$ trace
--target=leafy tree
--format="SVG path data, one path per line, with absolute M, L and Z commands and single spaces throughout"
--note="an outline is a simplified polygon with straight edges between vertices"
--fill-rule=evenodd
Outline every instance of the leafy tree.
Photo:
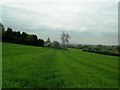
M 13 42 L 13 30 L 11 28 L 7 28 L 7 31 L 6 31 L 4 36 L 6 37 L 4 37 L 5 41 L 12 42 Z
M 102 45 L 96 45 L 95 49 L 96 47 L 96 50 L 101 50 L 102 49 Z
M 119 54 L 120 54 L 120 46 L 119 44 L 116 48 Z
M 13 34 L 13 39 L 15 43 L 20 43 L 20 38 L 21 36 L 20 31 L 16 31 L 18 32 L 14 31 Z
M 44 40 L 43 39 L 39 39 L 38 41 L 38 45 L 42 47 L 44 47 Z
M 49 37 L 45 43 L 45 46 L 48 47 L 52 46 L 51 45 L 51 42 Z
M 1 34 L 3 42 L 16 43 L 28 45 L 39 46 L 44 46 L 44 40 L 40 39 L 38 39 L 37 35 L 29 34 L 25 33 L 27 32 L 22 32 L 22 33 L 21 35 L 20 31 L 14 31 L 10 28 L 7 28 L 6 32 L 4 28 L 4 27 L 0 22 L 0 31 L 3 33 Z
M 2 23 L 0 23 L 0 41 L 2 41 L 3 36 L 1 35 L 4 35 L 5 31 L 5 29 Z
M 61 45 L 60 44 L 58 41 L 53 41 L 52 43 L 52 47 L 57 48 Z

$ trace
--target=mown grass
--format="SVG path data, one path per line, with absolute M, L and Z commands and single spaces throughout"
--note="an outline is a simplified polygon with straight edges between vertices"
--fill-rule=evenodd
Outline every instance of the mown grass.
M 2 43 L 0 41 L 0 89 L 2 89 Z
M 3 54 L 2 52 L 3 59 L 3 63 L 2 61 L 3 67 L 2 66 L 3 72 L 3 88 L 53 88 L 114 88 L 118 87 L 118 57 L 112 56 L 103 55 L 92 53 L 86 52 L 82 52 L 82 51 L 77 49 L 61 50 L 49 48 L 35 47 L 31 46 L 19 45 L 15 44 L 3 43 Z

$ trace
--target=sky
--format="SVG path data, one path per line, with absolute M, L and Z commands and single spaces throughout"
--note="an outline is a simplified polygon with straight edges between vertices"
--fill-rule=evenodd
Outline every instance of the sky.
M 9 3 L 7 0 L 3 0 L 1 5 L 0 3 L 0 22 L 2 22 L 6 28 L 10 27 L 14 30 L 24 32 L 26 32 L 30 34 L 35 34 L 40 38 L 47 40 L 48 37 L 50 37 L 51 41 L 57 41 L 61 42 L 60 38 L 63 31 L 67 32 L 71 37 L 69 41 L 69 43 L 83 44 L 104 44 L 111 45 L 118 44 L 118 0 L 100 0 L 102 1 L 96 0 L 23 0 L 19 1 L 15 0 L 9 0 Z

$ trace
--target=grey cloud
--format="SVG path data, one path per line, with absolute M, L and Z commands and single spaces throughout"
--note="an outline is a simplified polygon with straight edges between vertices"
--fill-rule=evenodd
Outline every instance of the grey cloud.
M 29 33 L 33 33 L 38 35 L 41 38 L 46 39 L 49 37 L 53 40 L 58 40 L 60 43 L 60 35 L 62 31 L 66 31 L 71 35 L 71 39 L 70 42 L 73 43 L 85 43 L 100 44 L 98 43 L 107 44 L 117 44 L 117 28 L 118 30 L 117 23 L 117 4 L 115 3 L 96 3 L 90 2 L 92 3 L 85 3 L 80 4 L 80 3 L 75 4 L 69 3 L 71 4 L 64 3 L 64 5 L 62 5 L 66 8 L 61 8 L 60 6 L 61 4 L 56 3 L 52 3 L 50 7 L 49 5 L 47 8 L 48 3 L 40 4 L 40 8 L 42 8 L 45 10 L 39 9 L 42 11 L 36 11 L 28 9 L 25 8 L 25 6 L 20 8 L 21 7 L 16 7 L 4 6 L 3 9 L 3 22 L 6 27 L 11 27 L 16 30 L 25 31 Z M 79 4 L 81 5 L 83 4 L 83 8 L 80 9 Z M 73 8 L 75 9 L 72 9 L 73 6 L 77 5 Z M 52 12 L 55 10 L 57 12 Z M 59 9 L 58 13 L 56 10 L 58 10 Z M 76 9 L 76 11 L 73 10 Z M 70 9 L 68 8 L 71 7 Z

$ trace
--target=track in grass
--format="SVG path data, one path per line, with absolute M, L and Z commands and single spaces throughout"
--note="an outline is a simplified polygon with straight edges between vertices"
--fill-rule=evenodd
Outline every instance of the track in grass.
M 3 55 L 2 53 L 3 59 L 3 68 L 2 66 L 3 72 L 3 88 L 21 88 L 19 87 L 28 88 L 45 88 L 43 87 L 50 88 L 67 88 L 65 87 L 72 88 L 114 88 L 118 87 L 118 57 L 112 56 L 102 55 L 93 53 L 85 52 L 80 51 L 82 50 L 77 49 L 61 50 L 49 48 L 35 47 L 15 44 L 3 43 Z

